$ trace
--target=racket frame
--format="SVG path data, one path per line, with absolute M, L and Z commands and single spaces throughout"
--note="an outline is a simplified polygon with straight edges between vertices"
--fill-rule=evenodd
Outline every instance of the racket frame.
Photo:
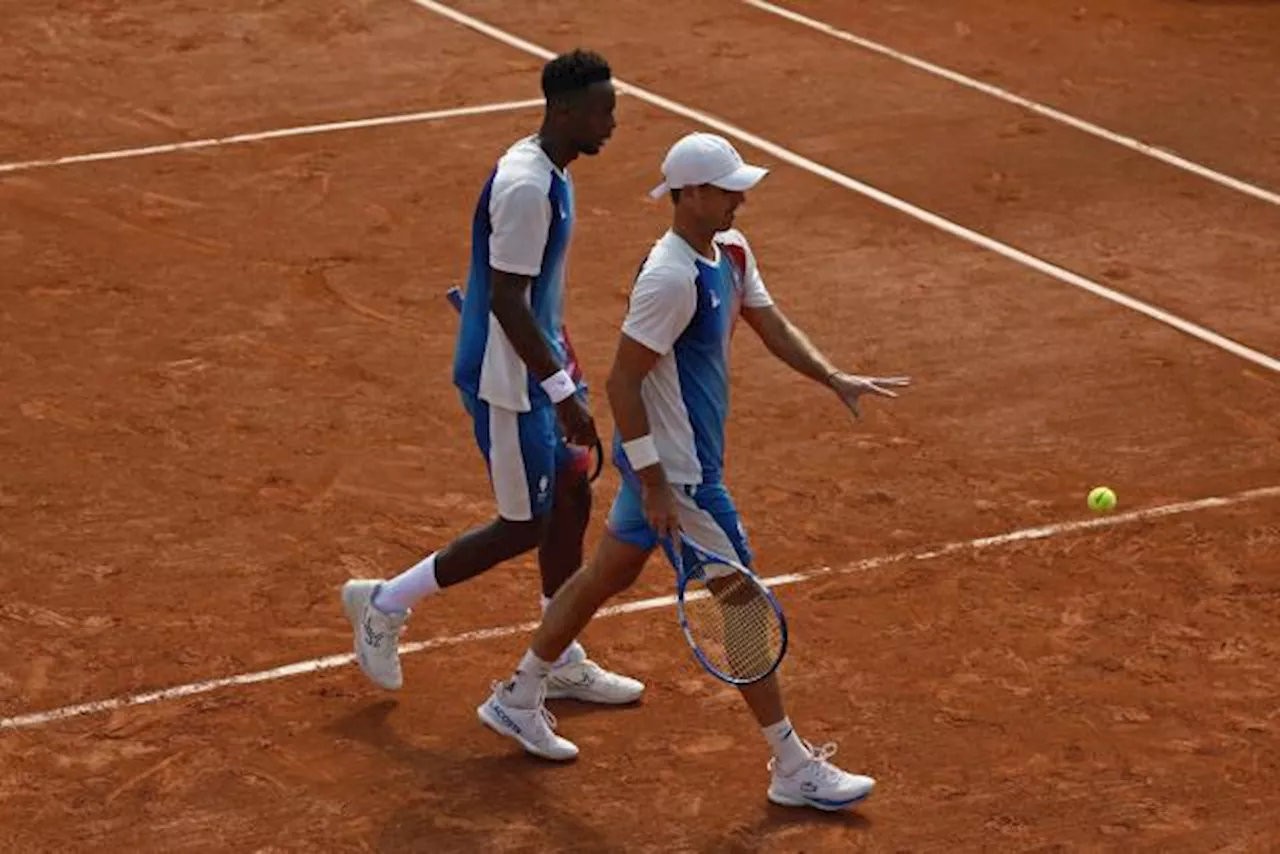
M 681 565 L 684 561 L 684 550 L 678 551 L 667 536 L 660 539 L 677 576 L 676 606 L 678 622 L 687 642 L 700 664 L 713 676 L 729 684 L 740 687 L 760 682 L 773 674 L 785 659 L 789 643 L 789 631 L 787 621 L 781 605 L 768 586 L 754 572 L 738 561 L 729 559 L 703 546 L 681 531 L 680 542 L 699 556 L 698 564 L 704 566 L 711 563 L 719 563 L 744 576 L 763 596 L 773 610 L 778 623 L 781 641 L 780 649 L 768 670 L 750 678 L 740 678 L 722 672 L 713 666 L 695 639 L 687 618 L 685 608 L 687 586 L 692 577 L 690 571 Z M 713 596 L 709 591 L 702 595 Z

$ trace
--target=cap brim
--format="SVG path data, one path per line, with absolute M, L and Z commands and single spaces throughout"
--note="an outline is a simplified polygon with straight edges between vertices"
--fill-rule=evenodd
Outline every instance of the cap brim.
M 658 199 L 669 192 L 668 184 L 664 181 L 649 192 L 650 199 Z
M 739 192 L 749 190 L 758 184 L 768 173 L 768 169 L 747 164 L 744 164 L 725 176 L 712 182 L 713 185 L 726 190 Z

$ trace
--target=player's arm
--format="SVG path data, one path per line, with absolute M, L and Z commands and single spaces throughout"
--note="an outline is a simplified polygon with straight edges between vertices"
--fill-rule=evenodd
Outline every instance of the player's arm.
M 770 353 L 799 373 L 820 383 L 827 384 L 831 376 L 840 372 L 835 366 L 798 326 L 792 323 L 776 305 L 771 303 L 763 306 L 745 306 L 742 311 L 744 319 L 760 338 Z
M 892 388 L 908 386 L 911 381 L 906 377 L 868 377 L 842 371 L 833 364 L 799 327 L 792 323 L 775 304 L 748 306 L 743 307 L 743 317 L 773 355 L 799 373 L 831 388 L 855 416 L 859 416 L 859 398 L 869 393 L 892 398 L 898 397 Z
M 532 312 L 526 295 L 530 287 L 530 277 L 497 269 L 490 268 L 490 310 L 501 326 L 516 353 L 535 377 L 541 382 L 546 380 L 562 369 L 555 357 Z
M 641 392 L 643 381 L 661 358 L 661 354 L 623 333 L 620 337 L 613 364 L 606 383 L 606 391 L 615 422 L 630 464 L 646 485 L 658 486 L 666 483 L 662 468 L 658 463 L 655 450 L 651 453 L 644 447 L 652 443 L 650 424 Z
M 673 536 L 679 529 L 678 509 L 654 443 L 641 391 L 644 379 L 662 356 L 624 333 L 620 338 L 613 365 L 606 383 L 607 396 L 627 461 L 640 480 L 645 517 L 659 537 Z
M 580 396 L 576 395 L 576 383 L 555 357 L 551 346 L 540 329 L 530 307 L 528 296 L 532 278 L 539 275 L 553 211 L 546 190 L 533 181 L 521 181 L 499 188 L 495 185 L 490 204 L 490 309 L 516 354 L 556 404 L 568 441 L 573 444 L 590 445 L 598 441 L 590 414 Z
M 561 369 L 530 308 L 528 295 L 532 279 L 540 274 L 553 212 L 547 191 L 534 180 L 523 178 L 506 181 L 495 178 L 489 204 L 491 231 L 489 242 L 490 266 L 490 310 L 498 321 L 516 353 L 540 382 Z
M 643 382 L 661 358 L 672 349 L 676 340 L 692 318 L 696 307 L 696 293 L 692 280 L 677 273 L 660 269 L 642 271 L 633 290 L 613 364 L 606 382 L 606 392 L 627 461 L 641 481 L 646 517 L 659 536 L 670 536 L 678 529 L 678 513 L 670 487 L 657 452 L 642 394 Z

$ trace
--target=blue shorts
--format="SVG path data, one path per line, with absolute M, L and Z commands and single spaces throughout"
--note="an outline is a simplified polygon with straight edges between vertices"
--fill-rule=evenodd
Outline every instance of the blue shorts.
M 748 568 L 752 568 L 753 556 L 747 535 L 728 489 L 721 483 L 695 485 L 673 485 L 678 507 L 682 530 L 694 541 L 705 548 L 729 558 L 735 558 Z M 609 513 L 607 527 L 612 535 L 623 542 L 645 549 L 651 549 L 658 545 L 657 535 L 644 516 L 641 495 L 628 478 L 624 478 Z M 671 558 L 671 551 L 664 546 Z
M 554 407 L 541 407 L 528 412 L 517 412 L 493 406 L 464 390 L 460 393 L 465 410 L 472 416 L 476 442 L 485 459 L 501 518 L 511 521 L 528 521 L 548 515 L 552 510 L 557 472 L 586 471 L 586 451 L 566 444 Z

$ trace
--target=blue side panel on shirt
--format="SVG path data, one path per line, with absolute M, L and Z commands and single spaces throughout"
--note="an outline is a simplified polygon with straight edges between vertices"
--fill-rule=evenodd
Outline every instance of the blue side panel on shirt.
M 720 264 L 713 267 L 699 260 L 696 283 L 698 303 L 694 315 L 688 326 L 675 343 L 674 350 L 683 401 L 689 414 L 704 483 L 719 483 L 723 473 L 725 424 L 729 412 L 728 339 L 732 327 L 734 306 L 734 282 L 728 257 L 722 253 Z

